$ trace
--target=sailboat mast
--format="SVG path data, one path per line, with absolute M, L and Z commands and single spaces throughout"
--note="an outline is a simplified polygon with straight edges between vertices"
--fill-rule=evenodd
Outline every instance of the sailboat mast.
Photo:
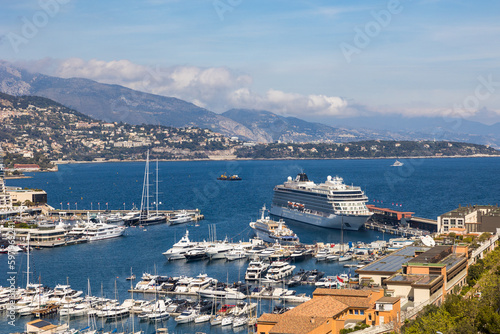
M 149 151 L 148 149 L 147 153 L 146 170 L 147 168 L 146 179 L 146 211 L 147 217 L 149 217 L 149 213 L 150 205 L 149 200 L 150 202 L 150 194 L 149 173 Z
M 158 185 L 158 159 L 156 159 L 156 203 L 155 201 L 156 205 L 156 216 L 158 216 Z
M 29 263 L 30 257 L 30 243 L 29 245 L 30 239 L 30 233 L 28 233 L 27 238 L 27 279 L 26 286 L 28 287 L 30 280 L 30 261 Z
M 144 220 L 147 216 L 148 204 L 147 205 L 148 197 L 148 190 L 149 184 L 148 186 L 149 180 L 148 182 L 149 166 L 149 151 L 148 149 L 147 154 L 146 163 L 144 177 L 142 195 L 141 200 L 140 217 L 140 221 Z M 146 211 L 146 216 L 145 214 Z

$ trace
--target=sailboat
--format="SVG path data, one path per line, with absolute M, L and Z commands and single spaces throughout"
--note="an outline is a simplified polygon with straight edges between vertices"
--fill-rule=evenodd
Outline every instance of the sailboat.
M 149 149 L 147 155 L 143 187 L 141 202 L 141 208 L 140 212 L 139 225 L 151 225 L 155 224 L 166 223 L 166 218 L 164 215 L 160 215 L 158 211 L 158 159 L 156 162 L 156 203 L 155 201 L 156 209 L 156 213 L 150 211 L 150 195 L 149 172 Z

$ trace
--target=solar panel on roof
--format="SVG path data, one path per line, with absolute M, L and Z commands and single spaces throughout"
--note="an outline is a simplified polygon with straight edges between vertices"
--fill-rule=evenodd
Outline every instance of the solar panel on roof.
M 38 328 L 41 328 L 52 325 L 50 322 L 43 320 L 41 320 L 39 321 L 31 324 L 29 324 Z
M 361 270 L 364 271 L 372 271 L 391 272 L 395 272 L 401 268 L 403 263 L 406 263 L 414 257 L 416 251 L 424 250 L 428 250 L 430 248 L 422 247 L 409 246 L 401 249 L 375 262 L 368 265 Z

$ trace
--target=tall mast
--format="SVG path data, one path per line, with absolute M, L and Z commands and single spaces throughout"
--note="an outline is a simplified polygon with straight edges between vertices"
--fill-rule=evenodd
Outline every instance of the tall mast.
M 29 263 L 30 257 L 30 243 L 29 245 L 30 238 L 30 234 L 28 231 L 27 240 L 27 280 L 26 284 L 27 288 L 30 282 L 30 261 Z
M 149 217 L 150 201 L 150 193 L 149 174 L 149 149 L 147 152 L 147 160 L 146 165 L 147 170 L 146 179 L 146 201 L 146 212 L 148 217 Z
M 158 216 L 158 185 L 158 159 L 156 159 L 156 203 L 155 201 L 156 205 L 156 216 Z
M 149 203 L 148 205 L 149 197 L 149 151 L 148 149 L 147 154 L 144 178 L 142 194 L 141 201 L 140 217 L 140 221 L 148 217 L 149 213 Z

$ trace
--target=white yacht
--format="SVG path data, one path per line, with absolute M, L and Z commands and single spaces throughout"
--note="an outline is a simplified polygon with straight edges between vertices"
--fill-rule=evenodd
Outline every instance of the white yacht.
M 167 258 L 167 260 L 185 259 L 185 254 L 190 250 L 198 246 L 198 242 L 191 242 L 189 239 L 189 232 L 190 231 L 186 230 L 186 234 L 176 243 L 174 244 L 172 248 L 171 248 L 162 254 Z
M 204 289 L 197 292 L 201 298 L 214 299 L 212 298 L 219 299 L 241 300 L 246 298 L 245 294 L 239 291 L 235 291 L 227 288 L 223 290 L 209 289 Z
M 359 186 L 346 185 L 341 177 L 334 177 L 328 176 L 326 181 L 320 184 L 316 184 L 312 181 L 310 181 L 305 173 L 299 173 L 294 180 L 290 176 L 284 184 L 278 185 L 274 188 L 274 194 L 270 214 L 277 217 L 287 219 L 318 226 L 328 228 L 352 230 L 359 230 L 372 214 L 365 205 L 368 199 Z
M 206 254 L 211 260 L 220 259 L 224 259 L 226 254 L 230 252 L 230 251 L 234 249 L 234 246 L 229 243 L 227 238 L 227 236 L 223 242 L 218 242 L 210 244 L 205 250 L 206 250 Z
M 266 242 L 273 243 L 277 242 L 284 245 L 294 245 L 299 243 L 299 239 L 297 235 L 290 229 L 286 226 L 285 222 L 281 219 L 277 222 L 265 216 L 266 207 L 265 204 L 261 210 L 261 218 L 255 221 L 249 223 L 250 227 L 254 230 L 257 237 L 261 239 Z
M 273 280 L 280 280 L 284 278 L 285 277 L 292 275 L 294 269 L 297 266 L 291 265 L 287 262 L 283 261 L 276 261 L 271 264 L 266 275 L 265 276 L 266 279 Z
M 265 263 L 261 261 L 251 261 L 248 266 L 246 271 L 245 278 L 246 281 L 256 281 L 262 278 L 264 274 L 267 270 L 269 268 L 269 264 Z
M 123 235 L 125 231 L 126 227 L 113 225 L 102 223 L 95 224 L 91 224 L 87 225 L 84 235 L 88 238 L 89 241 L 94 241 L 108 239 L 118 237 Z
M 169 224 L 172 225 L 186 223 L 192 222 L 193 220 L 193 219 L 190 215 L 189 216 L 185 210 L 182 210 L 181 212 L 174 217 L 169 219 Z
M 181 323 L 186 323 L 194 321 L 197 316 L 198 318 L 199 312 L 193 309 L 189 309 L 184 311 L 181 314 L 175 318 L 175 320 L 178 324 Z

